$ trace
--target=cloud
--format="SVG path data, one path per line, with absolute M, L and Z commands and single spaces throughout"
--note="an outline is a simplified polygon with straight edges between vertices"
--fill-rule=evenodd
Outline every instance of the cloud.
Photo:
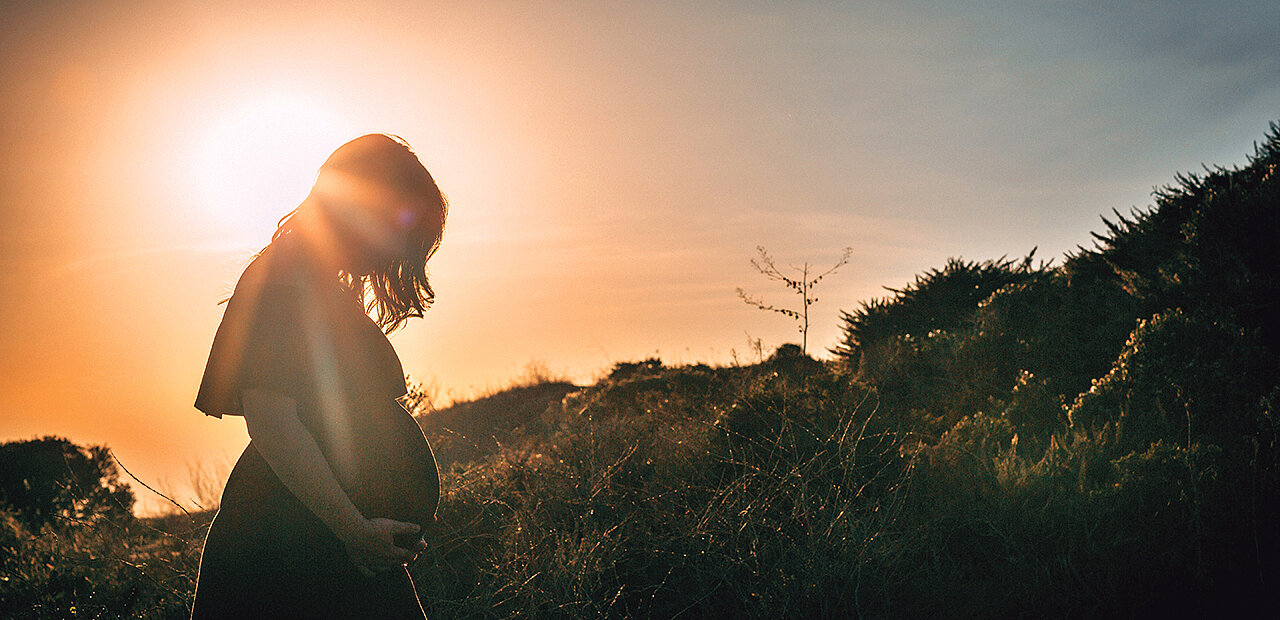
M 79 274 L 101 269 L 126 269 L 138 263 L 139 259 L 156 260 L 168 255 L 181 254 L 218 254 L 230 256 L 242 256 L 246 261 L 256 250 L 247 248 L 242 244 L 216 240 L 177 246 L 161 246 L 142 248 L 126 249 L 83 255 L 63 263 L 60 268 L 64 273 Z

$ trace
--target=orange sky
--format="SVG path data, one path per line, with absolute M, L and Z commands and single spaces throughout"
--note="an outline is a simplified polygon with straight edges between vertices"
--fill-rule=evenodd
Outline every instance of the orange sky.
M 809 341 L 819 354 L 838 339 L 837 313 L 955 255 L 978 259 L 1023 254 L 1036 245 L 1047 259 L 1087 241 L 1100 213 L 1148 203 L 1151 188 L 1203 163 L 1238 163 L 1280 108 L 1272 10 L 1265 3 L 1221 15 L 1112 9 L 1053 13 L 992 4 L 964 10 L 884 4 L 492 3 L 187 3 L 63 3 L 0 4 L 0 286 L 0 440 L 56 433 L 83 443 L 106 443 L 141 478 L 181 494 L 189 463 L 229 464 L 247 440 L 242 423 L 199 416 L 191 404 L 224 297 L 249 255 L 267 242 L 277 219 L 300 201 L 316 168 L 334 147 L 360 133 L 389 130 L 410 140 L 453 203 L 444 245 L 430 266 L 439 301 L 427 317 L 392 337 L 408 373 L 460 396 L 506 381 L 534 359 L 584 382 L 616 361 L 659 355 L 668 362 L 726 362 L 757 336 L 769 347 L 798 339 L 793 324 L 743 305 L 732 292 L 738 285 L 773 302 L 792 301 L 748 266 L 756 244 L 765 244 L 782 263 L 832 263 L 845 245 L 855 248 L 851 264 L 822 283 Z M 1226 29 L 1236 45 L 1219 50 L 1211 41 Z

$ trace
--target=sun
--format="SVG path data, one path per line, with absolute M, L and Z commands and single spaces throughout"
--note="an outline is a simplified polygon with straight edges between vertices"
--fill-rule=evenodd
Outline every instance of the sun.
M 337 146 L 354 137 L 348 122 L 318 100 L 287 91 L 272 91 L 229 99 L 225 105 L 215 107 L 212 117 L 197 136 L 187 168 L 191 190 L 211 220 L 230 225 L 257 228 L 274 222 L 305 198 L 322 162 Z

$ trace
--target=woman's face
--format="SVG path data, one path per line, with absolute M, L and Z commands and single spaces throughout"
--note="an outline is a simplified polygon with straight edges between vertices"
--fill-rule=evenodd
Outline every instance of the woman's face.
M 361 209 L 350 211 L 338 217 L 346 220 L 343 227 L 350 236 L 345 253 L 350 263 L 348 271 L 361 275 L 365 275 L 390 262 L 409 258 L 413 249 L 413 210 L 407 206 L 400 207 L 392 205 L 387 208 L 376 210 Z
M 365 275 L 394 260 L 411 258 L 416 245 L 415 231 L 419 212 L 410 198 L 379 187 L 348 181 L 343 192 L 322 192 L 320 198 L 327 212 L 335 221 L 338 239 L 347 271 L 359 275 Z

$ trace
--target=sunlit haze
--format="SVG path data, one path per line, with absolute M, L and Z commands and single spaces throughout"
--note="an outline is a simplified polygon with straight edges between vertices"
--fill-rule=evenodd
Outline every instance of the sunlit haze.
M 286 85 L 279 89 L 258 92 L 253 89 L 225 94 L 211 109 L 209 123 L 195 140 L 183 171 L 190 176 L 189 187 L 204 202 L 199 217 L 215 217 L 231 225 L 262 215 L 279 215 L 279 206 L 297 202 L 308 192 L 325 154 L 352 135 L 352 126 L 328 110 L 316 99 L 288 92 Z
M 1239 164 L 1280 112 L 1280 13 L 1273 2 L 1237 3 L 1213 10 L 1121 2 L 1041 9 L 1018 3 L 545 3 L 541 2 L 197 3 L 57 3 L 0 4 L 0 286 L 0 441 L 51 434 L 110 446 L 134 475 L 181 495 L 191 466 L 229 465 L 247 441 L 240 420 L 206 418 L 191 406 L 225 297 L 251 255 L 268 242 L 278 219 L 305 197 L 321 163 L 336 146 L 364 132 L 394 132 L 412 144 L 452 204 L 443 245 L 429 265 L 438 303 L 392 338 L 408 374 L 458 399 L 505 382 L 536 361 L 583 384 L 616 362 L 659 356 L 668 363 L 729 363 L 759 337 L 767 350 L 800 339 L 793 322 L 742 304 L 735 287 L 785 306 L 788 291 L 754 273 L 748 261 L 762 244 L 783 264 L 831 264 L 851 245 L 851 262 L 821 283 L 808 346 L 820 358 L 839 338 L 838 314 L 956 255 L 974 260 L 1027 254 L 1053 259 L 1089 240 L 1104 213 L 1149 205 L 1151 190 L 1202 164 Z

